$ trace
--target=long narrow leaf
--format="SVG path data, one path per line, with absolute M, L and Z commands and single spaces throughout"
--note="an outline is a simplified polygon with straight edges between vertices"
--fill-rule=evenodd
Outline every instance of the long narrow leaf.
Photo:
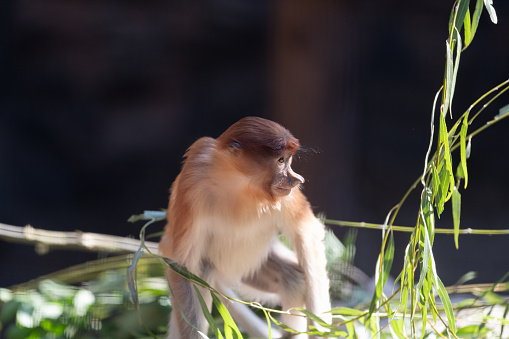
M 435 277 L 438 283 L 436 286 L 438 294 L 441 300 L 448 319 L 448 326 L 451 332 L 452 332 L 454 336 L 456 333 L 455 317 L 453 311 L 452 305 L 447 292 L 442 282 L 439 277 Z
M 241 333 L 230 314 L 226 307 L 213 292 L 212 295 L 213 302 L 215 306 L 219 312 L 224 322 L 224 330 L 226 338 L 242 339 L 243 337 Z
M 447 167 L 444 165 L 441 170 L 440 175 L 440 185 L 441 185 L 440 189 L 438 193 L 439 201 L 439 206 L 437 206 L 437 211 L 439 217 L 441 213 L 442 213 L 444 209 L 444 205 L 448 198 L 448 193 L 450 186 L 450 176 L 448 172 Z M 445 158 L 444 161 L 445 163 Z
M 451 156 L 451 152 L 448 140 L 447 129 L 444 115 L 440 115 L 440 140 L 442 144 L 443 148 L 442 150 L 446 166 L 447 174 L 449 178 L 449 188 L 447 196 L 444 201 L 449 201 L 451 195 L 454 188 L 454 177 L 453 173 Z
M 218 339 L 222 339 L 223 337 L 221 332 L 218 328 L 210 311 L 199 290 L 196 286 L 194 286 L 196 293 L 197 296 L 201 306 L 202 312 L 206 319 L 212 331 L 216 336 Z
M 432 196 L 435 197 L 437 196 L 440 189 L 440 184 L 439 173 L 434 163 L 432 163 L 431 172 L 432 170 L 432 188 L 433 186 Z
M 295 330 L 284 324 L 277 319 L 273 317 L 274 316 L 270 313 L 268 313 L 269 318 L 270 316 L 271 321 L 275 323 L 279 328 L 285 331 L 294 334 L 298 334 L 302 332 L 300 332 Z
M 351 339 L 358 339 L 355 329 L 354 323 L 353 322 L 349 322 L 345 324 L 348 334 L 346 337 L 346 338 Z
M 425 279 L 428 273 L 428 264 L 431 254 L 431 245 L 428 234 L 428 229 L 433 229 L 435 225 L 431 225 L 433 218 L 429 218 L 429 211 L 432 211 L 430 192 L 429 187 L 423 190 L 421 201 L 420 219 L 422 223 L 422 232 L 427 233 L 424 235 L 425 245 L 423 249 L 421 269 L 420 275 L 418 283 L 416 287 L 416 291 L 420 291 L 423 285 Z M 417 299 L 413 307 L 412 313 L 415 312 L 417 301 Z M 427 215 L 425 214 L 427 210 Z
M 461 195 L 457 189 L 456 190 L 456 186 L 453 191 L 452 198 L 452 211 L 453 215 L 454 233 L 454 240 L 456 249 L 460 248 L 459 247 L 459 230 L 460 226 L 461 204 Z
M 139 307 L 139 303 L 137 289 L 135 273 L 137 264 L 140 258 L 143 253 L 143 249 L 141 246 L 137 251 L 133 257 L 132 262 L 132 264 L 128 267 L 127 272 L 127 282 L 130 293 L 134 304 L 137 308 Z
M 415 290 L 418 292 L 420 292 L 426 280 L 429 275 L 436 279 L 436 272 L 434 260 L 432 250 L 432 243 L 430 242 L 430 238 L 428 234 L 427 228 L 432 226 L 427 226 L 423 225 L 424 241 L 423 252 L 422 257 L 421 272 L 418 284 Z M 429 293 L 423 293 L 422 297 L 426 299 L 430 298 Z M 427 307 L 426 306 L 426 300 L 423 303 L 423 308 Z M 415 301 L 414 310 L 417 302 L 418 300 Z M 428 271 L 431 267 L 431 272 Z M 429 291 L 429 286 L 427 288 Z
M 449 22 L 449 36 L 452 41 L 456 39 L 455 35 L 460 31 L 462 26 L 464 22 L 464 19 L 468 10 L 469 4 L 469 0 L 456 0 L 454 4 L 453 10 L 451 12 Z
M 501 319 L 508 319 L 506 318 L 509 311 L 509 304 L 506 304 L 504 309 L 503 318 Z M 500 329 L 500 338 L 501 338 L 504 331 L 504 328 L 505 324 L 503 321 Z
M 454 27 L 450 27 L 450 36 L 453 36 L 453 39 L 456 39 L 459 34 L 456 34 L 460 32 L 462 27 L 464 23 L 465 18 L 469 8 L 469 0 L 459 0 L 458 3 L 457 7 L 457 11 L 453 14 L 455 17 Z
M 465 36 L 464 40 L 465 44 L 465 48 L 469 45 L 472 40 L 473 36 L 472 37 L 471 22 L 470 12 L 468 8 L 464 19 L 464 36 Z
M 404 339 L 407 338 L 404 333 L 403 324 L 403 320 L 399 319 L 395 319 L 390 322 L 390 329 L 393 335 L 393 337 L 396 337 L 400 339 Z
M 302 313 L 306 315 L 306 317 L 312 320 L 321 326 L 325 329 L 329 331 L 333 331 L 333 334 L 334 332 L 336 336 L 347 336 L 347 333 L 343 331 L 338 329 L 336 326 L 329 324 L 322 319 L 320 317 L 313 313 L 308 310 L 300 308 L 295 308 L 295 310 L 297 310 Z M 327 331 L 323 332 L 316 329 L 315 329 L 311 331 L 311 333 L 316 335 L 325 336 L 329 334 Z
M 472 17 L 471 34 L 471 38 L 470 42 L 472 41 L 476 33 L 479 22 L 483 7 L 483 0 L 477 0 L 476 3 L 475 9 Z M 466 47 L 469 45 L 465 46 Z
M 421 339 L 423 339 L 425 336 L 426 332 L 427 316 L 427 307 L 425 302 L 424 304 L 421 308 L 422 325 L 421 330 Z
M 449 110 L 452 118 L 452 104 L 454 95 L 457 76 L 458 71 L 460 62 L 461 51 L 462 47 L 462 42 L 460 34 L 458 33 L 456 43 L 457 43 L 456 54 L 456 59 L 455 57 L 453 72 L 450 87 L 450 94 L 449 103 L 450 107 Z M 459 32 L 459 28 L 458 31 Z
M 383 259 L 381 271 L 381 275 L 379 275 L 373 298 L 372 298 L 369 310 L 368 318 L 371 316 L 376 306 L 377 302 L 381 296 L 389 275 L 392 264 L 394 257 L 394 238 L 393 233 L 391 230 L 388 243 Z M 382 255 L 382 253 L 379 254 Z
M 211 288 L 209 284 L 205 281 L 199 277 L 188 271 L 186 267 L 183 266 L 168 258 L 163 258 L 163 259 L 168 265 L 168 266 L 178 274 L 190 281 L 193 281 L 205 287 L 210 288 Z
M 442 115 L 447 115 L 450 105 L 451 100 L 452 82 L 453 73 L 454 65 L 453 58 L 452 45 L 451 47 L 452 42 L 448 40 L 446 43 L 446 67 L 445 82 L 444 86 L 445 90 L 444 94 L 443 109 Z
M 460 149 L 461 165 L 463 176 L 465 180 L 464 188 L 466 188 L 468 183 L 468 174 L 467 165 L 466 158 L 467 160 L 466 147 L 466 137 L 468 129 L 468 119 L 470 111 L 467 111 L 463 119 L 462 127 L 460 133 Z

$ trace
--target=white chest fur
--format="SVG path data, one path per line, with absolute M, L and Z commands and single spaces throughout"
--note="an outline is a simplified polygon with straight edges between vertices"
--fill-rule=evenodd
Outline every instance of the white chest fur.
M 279 229 L 277 222 L 280 211 L 271 209 L 260 212 L 250 218 L 246 218 L 233 221 L 217 216 L 208 216 L 200 218 L 199 222 L 204 224 L 202 229 L 211 230 L 205 235 L 206 239 L 204 244 L 207 252 L 206 256 L 213 267 L 222 276 L 230 277 L 232 283 L 257 270 L 266 257 L 272 242 L 277 236 Z

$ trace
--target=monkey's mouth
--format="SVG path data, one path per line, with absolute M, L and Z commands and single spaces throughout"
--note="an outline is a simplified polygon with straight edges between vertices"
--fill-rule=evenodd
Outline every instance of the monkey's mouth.
M 275 195 L 280 196 L 285 196 L 290 194 L 292 190 L 292 188 L 279 187 L 275 186 L 277 187 L 273 187 L 273 191 Z

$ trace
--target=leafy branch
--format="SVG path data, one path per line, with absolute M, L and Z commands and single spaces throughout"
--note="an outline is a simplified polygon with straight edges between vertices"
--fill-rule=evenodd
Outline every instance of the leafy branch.
M 436 271 L 433 249 L 434 235 L 438 233 L 435 224 L 435 215 L 439 217 L 443 213 L 445 203 L 451 200 L 453 216 L 453 233 L 456 249 L 459 245 L 461 201 L 459 190 L 461 180 L 465 180 L 464 189 L 468 183 L 467 159 L 470 155 L 471 139 L 476 135 L 508 115 L 507 106 L 503 108 L 497 116 L 486 125 L 467 135 L 469 127 L 484 109 L 509 88 L 509 79 L 480 97 L 449 129 L 447 123 L 448 112 L 452 120 L 452 106 L 461 53 L 470 45 L 477 30 L 480 16 L 484 5 L 490 15 L 491 20 L 496 24 L 497 20 L 491 0 L 477 0 L 473 16 L 470 15 L 469 0 L 457 0 L 454 4 L 449 21 L 449 33 L 446 42 L 446 60 L 443 84 L 435 96 L 431 113 L 430 138 L 429 145 L 425 158 L 423 173 L 389 214 L 382 228 L 382 246 L 377 262 L 376 274 L 377 282 L 367 319 L 379 311 L 383 302 L 393 298 L 395 294 L 388 298 L 382 292 L 392 265 L 394 253 L 393 231 L 397 229 L 413 232 L 406 248 L 403 269 L 395 281 L 400 283 L 400 301 L 398 307 L 393 311 L 386 302 L 385 308 L 389 316 L 391 329 L 400 338 L 407 337 L 407 331 L 398 319 L 410 318 L 410 337 L 416 337 L 419 331 L 424 337 L 427 322 L 440 335 L 432 324 L 436 324 L 438 320 L 444 325 L 449 335 L 457 338 L 454 311 L 448 294 Z M 393 224 L 404 202 L 420 182 L 422 186 L 421 199 L 415 227 L 411 229 L 398 227 Z M 490 100 L 469 120 L 470 112 L 487 97 L 498 90 L 501 90 Z M 454 173 L 452 151 L 460 147 L 460 162 Z M 441 100 L 438 113 L 438 135 L 435 142 L 435 126 L 436 106 L 441 93 Z M 436 293 L 441 300 L 447 321 L 442 318 L 435 301 Z M 416 326 L 416 318 L 422 319 L 422 326 L 418 330 Z M 432 156 L 432 148 L 436 141 L 436 149 Z M 429 312 L 433 320 L 427 318 Z M 463 37 L 459 34 L 463 30 Z M 466 230 L 469 234 L 473 230 Z

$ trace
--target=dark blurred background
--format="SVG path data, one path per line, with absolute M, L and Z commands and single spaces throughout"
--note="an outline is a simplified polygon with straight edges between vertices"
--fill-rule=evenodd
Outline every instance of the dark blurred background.
M 388 213 L 423 170 L 433 98 L 442 82 L 448 21 L 453 0 L 412 1 L 268 0 L 123 1 L 3 0 L 0 4 L 0 223 L 64 231 L 78 230 L 136 237 L 142 224 L 126 223 L 127 218 L 146 209 L 159 209 L 167 206 L 168 189 L 180 169 L 181 157 L 188 146 L 200 136 L 218 137 L 230 124 L 249 114 L 276 120 L 290 129 L 303 145 L 318 151 L 307 155 L 294 166 L 306 179 L 305 192 L 315 209 L 333 219 L 382 223 Z M 509 122 L 503 121 L 473 140 L 469 188 L 463 192 L 462 228 L 498 229 L 509 228 L 508 166 Z M 462 56 L 453 110 L 456 118 L 484 92 L 509 78 L 509 2 L 494 1 L 500 23 L 494 26 L 485 10 L 474 43 Z M 479 272 L 478 282 L 494 282 L 509 269 L 508 236 L 461 236 L 459 250 L 455 250 L 452 236 L 438 234 L 434 243 L 438 273 L 448 285 L 470 270 Z M 0 242 L 0 286 L 10 286 L 105 254 L 57 251 L 39 257 L 31 246 Z M 379 231 L 359 230 L 355 264 L 372 276 L 382 236 Z M 415 225 L 420 188 L 416 190 L 396 221 L 397 225 Z M 397 254 L 394 273 L 399 271 L 409 234 L 396 234 Z M 478 126 L 498 113 L 499 108 L 509 103 L 509 95 L 504 96 L 483 113 Z M 437 226 L 451 229 L 450 205 Z M 342 239 L 348 230 L 337 226 L 334 230 Z M 163 228 L 162 222 L 150 230 Z

